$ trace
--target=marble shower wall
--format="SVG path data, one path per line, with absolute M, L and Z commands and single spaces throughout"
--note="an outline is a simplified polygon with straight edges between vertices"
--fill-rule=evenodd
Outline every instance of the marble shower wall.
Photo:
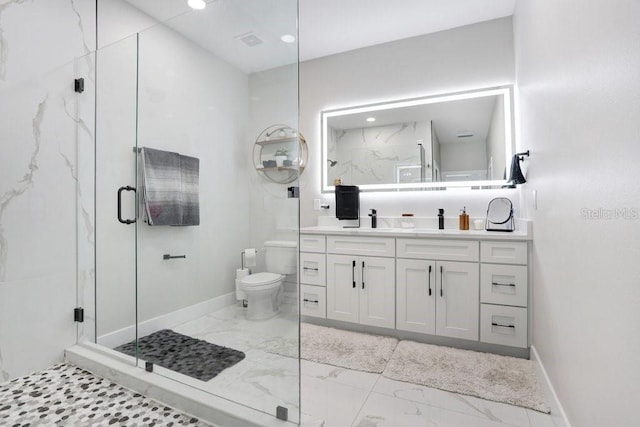
M 92 161 L 93 125 L 93 57 L 91 53 L 95 48 L 95 0 L 0 0 L 0 142 L 2 149 L 0 160 L 0 382 L 47 366 L 62 359 L 64 348 L 76 343 L 76 329 L 72 313 L 76 303 L 76 286 L 88 283 L 93 275 L 91 259 L 77 259 L 76 247 L 93 248 L 92 203 L 91 184 L 86 184 L 83 177 Z M 74 92 L 73 79 L 84 76 L 86 89 L 82 95 Z

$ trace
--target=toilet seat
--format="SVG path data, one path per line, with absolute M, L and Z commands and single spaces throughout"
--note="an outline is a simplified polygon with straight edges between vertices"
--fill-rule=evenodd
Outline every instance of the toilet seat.
M 274 273 L 264 272 L 252 274 L 242 278 L 240 283 L 241 287 L 247 290 L 256 290 L 254 291 L 262 290 L 266 290 L 271 289 L 280 285 L 282 280 L 282 275 Z

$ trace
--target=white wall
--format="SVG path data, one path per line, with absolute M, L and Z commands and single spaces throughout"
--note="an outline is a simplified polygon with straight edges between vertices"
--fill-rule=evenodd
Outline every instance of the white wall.
M 335 215 L 333 194 L 322 194 L 320 188 L 321 137 L 320 113 L 324 110 L 385 101 L 509 84 L 514 83 L 514 63 L 512 25 L 510 17 L 361 49 L 300 63 L 300 131 L 306 135 L 310 148 L 310 166 L 301 176 L 301 221 L 303 226 L 316 225 L 318 215 Z M 436 216 L 438 208 L 444 208 L 447 216 L 455 217 L 465 204 L 470 215 L 481 217 L 485 215 L 488 201 L 497 195 L 509 197 L 518 205 L 517 191 L 511 190 L 457 191 L 394 193 L 362 193 L 361 208 L 364 213 L 370 208 L 377 208 L 379 216 L 399 216 L 403 211 L 422 216 Z M 313 199 L 321 199 L 331 205 L 331 210 L 320 212 L 313 211 Z
M 138 71 L 139 89 L 137 135 L 136 130 L 136 39 L 131 37 L 99 50 L 97 148 L 98 192 L 97 251 L 98 336 L 132 325 L 135 320 L 135 247 L 134 226 L 120 224 L 116 219 L 116 190 L 122 185 L 136 185 L 134 170 L 135 155 L 132 150 L 137 138 L 138 145 L 181 153 L 200 158 L 200 225 L 184 227 L 150 227 L 142 222 L 138 224 L 137 249 L 137 283 L 138 321 L 144 321 L 233 291 L 235 269 L 238 263 L 240 250 L 249 243 L 249 223 L 248 166 L 249 145 L 245 144 L 249 94 L 247 75 L 164 26 L 160 25 L 141 32 L 139 40 Z M 127 5 L 121 4 L 116 16 L 100 11 L 101 24 L 119 26 L 119 17 L 127 13 Z M 163 254 L 186 255 L 186 259 L 162 260 Z M 125 216 L 132 217 L 133 197 L 124 200 L 130 206 Z M 115 34 L 124 30 L 104 28 L 104 34 Z M 140 19 L 140 26 L 144 28 L 148 19 Z
M 517 74 L 519 92 L 521 145 L 531 150 L 527 184 L 523 186 L 523 205 L 535 223 L 534 258 L 534 314 L 533 341 L 572 424 L 576 426 L 629 426 L 638 424 L 638 403 L 640 399 L 640 369 L 637 364 L 640 351 L 640 187 L 639 183 L 640 133 L 640 25 L 640 3 L 635 0 L 593 1 L 563 0 L 519 1 L 514 19 Z M 532 194 L 537 189 L 537 210 Z
M 76 305 L 76 240 L 92 247 L 91 225 L 83 222 L 92 218 L 91 207 L 81 198 L 76 207 L 77 177 L 80 172 L 77 155 L 91 146 L 92 136 L 85 131 L 92 127 L 91 116 L 83 115 L 86 99 L 92 99 L 93 61 L 91 57 L 82 57 L 95 49 L 95 2 L 91 0 L 36 0 L 28 2 L 4 2 L 0 9 L 0 106 L 0 278 L 0 382 L 46 367 L 62 359 L 63 349 L 76 343 L 76 327 L 73 321 L 73 309 Z M 84 94 L 74 94 L 72 81 L 76 77 L 85 77 L 87 90 Z M 76 230 L 76 212 L 89 214 L 81 219 L 81 229 Z M 85 279 L 93 273 L 86 271 Z

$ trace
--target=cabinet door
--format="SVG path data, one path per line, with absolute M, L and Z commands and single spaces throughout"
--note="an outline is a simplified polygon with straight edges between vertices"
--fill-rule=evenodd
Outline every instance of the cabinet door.
M 435 307 L 436 287 L 435 262 L 423 260 L 397 259 L 396 300 L 396 329 L 421 333 L 435 334 Z
M 358 286 L 360 291 L 359 306 L 359 320 L 361 324 L 390 328 L 394 328 L 395 324 L 395 258 L 368 257 L 358 257 L 356 269 L 360 270 Z
M 327 257 L 327 272 L 326 276 L 327 282 L 326 296 L 327 300 L 327 318 L 344 321 L 357 323 L 359 320 L 359 288 L 357 285 L 359 278 L 358 274 L 360 270 L 356 268 L 356 257 L 345 255 L 335 255 L 329 254 Z
M 478 263 L 450 262 L 436 262 L 437 278 L 436 315 L 436 334 L 438 335 L 464 339 L 479 340 L 479 267 Z

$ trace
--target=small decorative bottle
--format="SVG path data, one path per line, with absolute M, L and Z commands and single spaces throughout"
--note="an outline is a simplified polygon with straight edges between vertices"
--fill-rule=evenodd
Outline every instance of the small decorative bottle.
M 469 230 L 469 216 L 466 212 L 466 206 L 464 206 L 462 211 L 459 217 L 459 229 L 462 230 Z

